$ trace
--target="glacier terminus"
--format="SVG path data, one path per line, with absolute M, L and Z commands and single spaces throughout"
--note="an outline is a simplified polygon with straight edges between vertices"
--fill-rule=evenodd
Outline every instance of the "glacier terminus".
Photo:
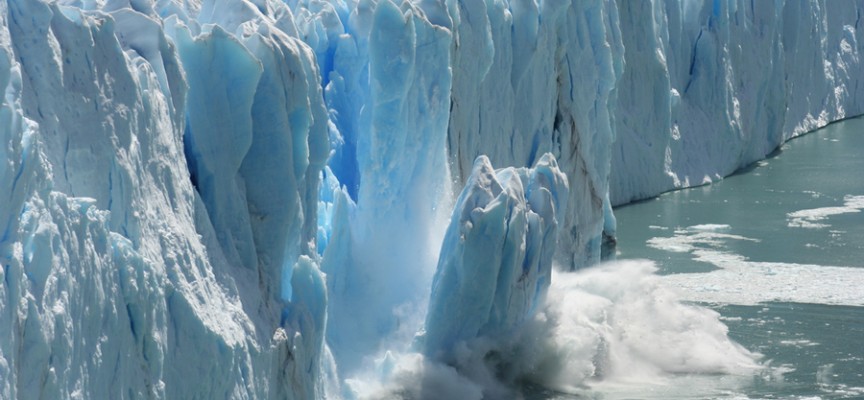
M 613 207 L 673 190 L 714 182 L 768 155 L 787 140 L 841 119 L 864 114 L 863 1 L 799 0 L 6 0 L 0 2 L 0 357 L 0 399 L 518 399 L 525 383 L 572 394 L 598 382 L 683 373 L 746 376 L 765 368 L 758 355 L 732 341 L 717 313 L 682 301 L 661 284 L 650 261 L 602 263 L 614 250 L 616 225 Z

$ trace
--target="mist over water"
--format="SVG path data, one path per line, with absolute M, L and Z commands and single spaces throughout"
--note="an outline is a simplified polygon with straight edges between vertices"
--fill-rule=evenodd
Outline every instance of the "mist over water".
M 864 147 L 864 121 L 857 119 L 833 125 L 787 144 L 776 156 L 714 185 L 666 194 L 656 199 L 618 209 L 619 235 L 618 260 L 570 273 L 555 272 L 541 308 L 513 334 L 495 339 L 482 338 L 459 344 L 455 362 L 444 363 L 424 357 L 412 343 L 425 315 L 426 303 L 412 304 L 394 311 L 404 318 L 404 326 L 383 343 L 379 352 L 366 358 L 360 371 L 346 379 L 343 391 L 347 398 L 372 399 L 495 398 L 558 399 L 599 398 L 756 398 L 779 393 L 786 397 L 851 398 L 864 394 L 863 363 L 859 338 L 864 334 L 864 293 L 864 271 L 856 255 L 861 255 L 862 178 L 847 173 L 864 169 L 858 158 L 843 154 Z M 447 218 L 436 218 L 439 233 L 445 229 Z
M 568 189 L 553 159 L 544 156 L 533 170 L 500 169 L 494 172 L 486 159 L 478 159 L 473 176 L 458 199 L 450 221 L 430 217 L 428 225 L 447 226 L 444 244 L 430 240 L 429 247 L 441 248 L 441 262 L 428 251 L 416 251 L 418 265 L 439 265 L 430 294 L 438 302 L 435 317 L 425 302 L 394 303 L 390 309 L 399 325 L 378 345 L 378 351 L 365 354 L 358 367 L 340 370 L 344 373 L 343 397 L 363 399 L 520 399 L 531 385 L 577 396 L 596 387 L 663 385 L 666 378 L 678 374 L 717 374 L 744 377 L 760 372 L 759 356 L 730 340 L 718 313 L 706 308 L 685 304 L 662 280 L 653 261 L 635 260 L 611 262 L 575 272 L 554 272 L 565 268 L 552 268 L 550 256 L 546 264 L 536 262 L 525 249 L 539 253 L 541 221 L 553 221 L 555 206 L 538 201 L 538 193 L 551 200 Z M 526 254 L 481 260 L 487 254 L 471 253 L 460 245 L 481 236 L 481 247 L 490 252 L 521 248 Z M 471 307 L 468 321 L 451 307 L 440 305 L 441 296 L 461 307 Z M 531 274 L 538 274 L 551 284 L 532 283 Z M 437 349 L 437 343 L 447 343 L 445 352 Z M 530 231 L 524 221 L 532 218 L 534 222 Z
M 681 374 L 705 374 L 711 376 L 725 376 L 723 384 L 737 387 L 764 369 L 758 364 L 759 354 L 751 352 L 729 339 L 728 332 L 718 313 L 707 308 L 683 303 L 656 273 L 656 267 L 648 260 L 613 262 L 573 273 L 555 273 L 543 308 L 516 333 L 502 341 L 494 342 L 480 340 L 462 344 L 456 365 L 447 365 L 424 358 L 421 354 L 409 351 L 389 351 L 379 355 L 366 371 L 347 382 L 351 397 L 367 399 L 500 398 L 535 398 L 546 390 L 554 394 L 579 397 L 600 391 L 630 393 L 637 388 L 652 387 L 664 394 L 674 387 L 671 378 Z M 406 348 L 394 342 L 394 348 Z

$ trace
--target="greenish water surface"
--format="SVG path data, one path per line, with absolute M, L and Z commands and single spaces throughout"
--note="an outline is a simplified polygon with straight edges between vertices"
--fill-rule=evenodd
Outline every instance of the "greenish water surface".
M 755 398 L 864 398 L 864 288 L 861 277 L 864 265 L 864 149 L 864 119 L 858 118 L 836 123 L 785 144 L 774 156 L 713 185 L 673 192 L 616 210 L 619 223 L 618 258 L 646 258 L 656 261 L 661 273 L 683 276 L 676 281 L 691 301 L 704 302 L 720 313 L 730 329 L 730 336 L 749 349 L 764 354 L 763 362 L 777 368 L 771 379 L 760 378 L 737 394 Z M 736 270 L 727 277 L 718 277 L 723 268 Z

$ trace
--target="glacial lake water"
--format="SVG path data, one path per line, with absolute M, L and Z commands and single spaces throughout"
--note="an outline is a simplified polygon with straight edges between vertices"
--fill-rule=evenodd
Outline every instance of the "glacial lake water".
M 750 377 L 679 375 L 662 384 L 608 391 L 601 389 L 577 396 L 547 393 L 542 398 L 594 398 L 599 399 L 636 398 L 821 399 L 864 398 L 864 118 L 844 120 L 790 141 L 769 158 L 715 184 L 667 193 L 658 197 L 615 209 L 618 220 L 617 259 L 648 259 L 656 262 L 661 279 L 686 301 L 715 310 L 729 329 L 729 336 L 749 350 L 763 355 L 759 362 L 767 369 Z

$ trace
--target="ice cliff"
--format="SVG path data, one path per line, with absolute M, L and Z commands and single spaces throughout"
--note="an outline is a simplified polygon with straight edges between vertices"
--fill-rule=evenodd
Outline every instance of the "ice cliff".
M 862 113 L 858 28 L 863 2 L 797 1 L 764 2 L 456 0 L 288 0 L 7 0 L 0 5 L 0 229 L 0 398 L 319 398 L 357 395 L 341 382 L 394 343 L 447 365 L 466 344 L 516 338 L 525 326 L 546 326 L 534 317 L 565 312 L 547 298 L 554 262 L 566 271 L 599 262 L 602 242 L 614 239 L 612 205 L 719 178 L 767 154 L 786 139 L 834 120 Z
M 856 116 L 864 112 L 860 51 L 862 2 L 800 1 L 771 2 L 759 1 L 716 1 L 710 2 L 664 1 L 642 2 L 619 1 L 619 12 L 626 67 L 618 85 L 618 105 L 616 113 L 617 140 L 613 148 L 610 194 L 613 205 L 648 197 L 670 189 L 710 183 L 764 157 L 788 139 L 846 117 Z

